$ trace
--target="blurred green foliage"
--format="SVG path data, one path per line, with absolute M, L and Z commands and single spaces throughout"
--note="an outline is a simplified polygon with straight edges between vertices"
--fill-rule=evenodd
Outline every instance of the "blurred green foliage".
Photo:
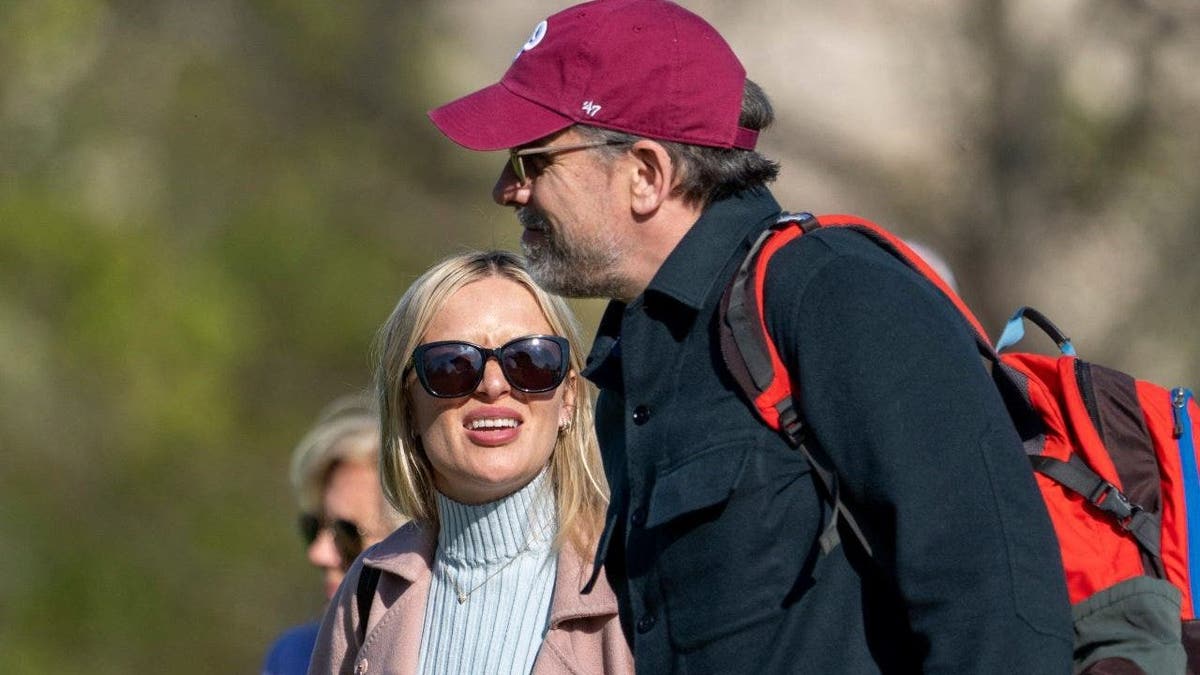
M 370 339 L 408 283 L 434 260 L 463 247 L 515 246 L 518 227 L 486 194 L 501 158 L 461 152 L 424 120 L 424 109 L 447 98 L 438 84 L 468 61 L 467 46 L 491 30 L 491 16 L 464 25 L 464 17 L 492 4 L 467 0 L 287 0 L 6 0 L 0 14 L 0 673 L 253 672 L 275 634 L 321 610 L 320 588 L 296 537 L 285 474 L 289 451 L 318 410 L 336 395 L 368 386 Z M 991 326 L 1033 287 L 1054 290 L 1066 314 L 1093 318 L 1090 353 L 1121 366 L 1155 364 L 1194 383 L 1200 381 L 1200 360 L 1187 339 L 1198 317 L 1180 301 L 1200 292 L 1194 257 L 1198 245 L 1197 92 L 1161 75 L 1194 65 L 1196 13 L 1104 0 L 1093 5 L 1091 30 L 1110 42 L 1129 41 L 1144 67 L 1125 106 L 1107 117 L 1073 98 L 1059 76 L 1058 54 L 1022 43 L 1000 0 L 978 0 L 944 34 L 911 21 L 927 47 L 965 41 L 992 81 L 963 78 L 964 153 L 921 166 L 916 159 L 876 157 L 877 143 L 854 144 L 803 115 L 837 121 L 835 98 L 779 107 L 780 127 L 766 149 L 785 160 L 780 197 L 790 208 L 824 208 L 795 175 L 812 164 L 852 200 L 833 208 L 888 215 L 949 255 L 959 278 Z M 783 61 L 753 74 L 784 102 L 796 66 Z M 494 53 L 508 56 L 543 12 L 512 1 L 523 15 Z M 732 5 L 698 2 L 723 29 L 746 13 Z M 1036 251 L 1037 280 L 998 251 Z M 1136 271 L 1110 295 L 1104 279 L 1118 262 Z M 584 324 L 594 323 L 600 303 L 580 302 Z M 1088 287 L 1100 287 L 1104 302 L 1077 301 Z M 826 5 L 796 2 L 795 19 Z M 1130 237 L 1126 222 L 1146 225 Z
M 0 289 L 0 423 L 0 670 L 7 673 L 246 672 L 256 668 L 272 636 L 321 610 L 320 588 L 296 538 L 285 474 L 289 450 L 321 405 L 338 394 L 367 386 L 369 340 L 408 281 L 437 257 L 474 242 L 465 224 L 455 224 L 429 184 L 453 175 L 436 164 L 434 131 L 423 120 L 423 109 L 407 103 L 422 56 L 403 26 L 421 22 L 420 2 L 159 3 L 41 0 L 0 3 Z

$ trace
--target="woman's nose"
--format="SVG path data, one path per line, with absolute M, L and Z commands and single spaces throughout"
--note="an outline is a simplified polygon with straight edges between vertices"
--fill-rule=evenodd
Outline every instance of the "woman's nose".
M 476 391 L 490 401 L 510 392 L 510 386 L 502 371 L 499 362 L 495 359 L 488 359 L 485 363 L 483 376 Z

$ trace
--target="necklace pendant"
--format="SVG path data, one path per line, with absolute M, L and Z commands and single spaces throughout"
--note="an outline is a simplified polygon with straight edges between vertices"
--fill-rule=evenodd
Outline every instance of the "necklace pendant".
M 465 593 L 459 592 L 457 595 L 457 600 L 459 604 L 464 604 L 467 600 L 469 596 Z

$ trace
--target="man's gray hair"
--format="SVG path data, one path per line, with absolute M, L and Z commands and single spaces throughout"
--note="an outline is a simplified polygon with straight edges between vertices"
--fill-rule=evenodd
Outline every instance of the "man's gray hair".
M 703 205 L 743 190 L 764 185 L 776 179 L 780 165 L 755 151 L 732 148 L 720 148 L 680 143 L 655 139 L 664 146 L 668 154 L 681 170 L 681 179 L 675 190 L 686 202 Z M 774 121 L 773 107 L 762 88 L 747 78 L 744 87 L 739 126 L 758 131 L 765 129 Z M 622 132 L 579 124 L 575 128 L 585 139 L 615 143 L 599 150 L 614 157 L 641 138 Z

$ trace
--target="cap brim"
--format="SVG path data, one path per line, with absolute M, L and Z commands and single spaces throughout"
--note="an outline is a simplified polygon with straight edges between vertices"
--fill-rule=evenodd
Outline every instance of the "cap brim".
M 512 93 L 500 82 L 429 111 L 428 116 L 441 132 L 458 144 L 472 150 L 485 151 L 508 149 L 529 143 L 564 129 L 573 124 L 574 120 Z

